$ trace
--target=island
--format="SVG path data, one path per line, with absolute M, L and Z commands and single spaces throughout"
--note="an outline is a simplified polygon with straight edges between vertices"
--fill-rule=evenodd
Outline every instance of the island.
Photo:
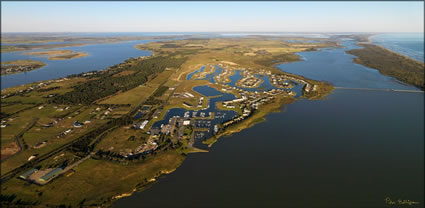
M 45 64 L 45 63 L 41 61 L 31 60 L 16 60 L 14 61 L 2 62 L 1 65 L 1 75 L 6 75 L 18 73 L 26 72 L 38 69 L 46 65 Z
M 89 55 L 88 54 L 84 52 L 75 52 L 71 50 L 47 50 L 49 51 L 33 52 L 29 52 L 24 54 L 27 55 L 46 56 L 47 56 L 49 60 L 62 60 L 78 58 L 84 57 Z
M 93 71 L 69 76 L 64 78 L 33 83 L 5 89 L 1 93 L 1 203 L 8 206 L 47 207 L 95 207 L 111 205 L 116 200 L 147 188 L 163 174 L 171 173 L 180 166 L 188 154 L 204 152 L 223 136 L 238 132 L 264 120 L 266 114 L 281 110 L 283 106 L 295 102 L 299 99 L 323 99 L 334 89 L 330 83 L 313 80 L 281 71 L 274 65 L 303 60 L 295 53 L 339 46 L 336 41 L 328 40 L 318 42 L 305 40 L 289 41 L 285 38 L 256 36 L 241 38 L 193 38 L 155 42 L 134 46 L 139 49 L 153 51 L 153 56 L 132 58 L 101 71 Z

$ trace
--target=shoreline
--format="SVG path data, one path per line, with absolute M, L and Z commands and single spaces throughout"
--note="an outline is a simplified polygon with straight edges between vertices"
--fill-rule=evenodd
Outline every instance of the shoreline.
M 372 38 L 375 36 L 379 35 L 381 34 L 376 34 L 374 35 L 372 35 L 368 37 L 368 41 L 366 42 L 360 42 L 360 41 L 356 44 L 369 44 L 374 45 L 388 51 L 404 57 L 423 64 L 424 63 L 425 63 L 421 61 L 414 58 L 410 57 L 409 56 L 398 52 L 392 49 L 388 48 L 373 41 Z
M 346 50 L 345 53 L 353 55 L 357 57 L 353 59 L 353 63 L 359 64 L 366 67 L 377 70 L 381 74 L 395 79 L 405 84 L 415 87 L 422 91 L 424 90 L 424 85 L 423 80 L 417 80 L 418 77 L 423 77 L 424 69 L 423 71 L 424 63 L 412 58 L 402 54 L 393 51 L 377 44 L 370 42 L 370 37 L 368 37 L 369 42 L 363 42 L 359 41 L 354 44 L 361 48 L 356 49 Z M 374 61 L 370 62 L 372 58 Z
M 10 75 L 23 73 L 32 71 L 40 69 L 48 65 L 44 62 L 35 60 L 25 59 L 19 59 L 21 60 L 17 60 L 4 62 L 1 63 L 1 77 Z M 28 69 L 22 69 L 18 71 L 14 71 L 8 72 L 6 71 L 8 66 L 10 67 L 14 67 L 13 66 L 22 68 L 23 67 L 32 67 Z M 3 72 L 3 68 L 5 68 L 5 72 Z

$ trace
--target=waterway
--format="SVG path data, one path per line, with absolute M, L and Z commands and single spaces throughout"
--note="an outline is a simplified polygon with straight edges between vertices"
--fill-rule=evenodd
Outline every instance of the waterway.
M 185 113 L 187 118 L 191 118 L 196 117 L 197 119 L 191 122 L 196 122 L 195 126 L 199 128 L 205 129 L 208 131 L 199 131 L 195 133 L 195 147 L 206 148 L 207 146 L 202 144 L 202 141 L 214 135 L 214 126 L 217 124 L 221 124 L 234 118 L 238 114 L 234 111 L 226 110 L 218 110 L 216 107 L 216 102 L 228 101 L 235 99 L 235 95 L 228 93 L 223 93 L 211 87 L 205 85 L 203 86 L 197 86 L 193 90 L 205 96 L 215 96 L 208 98 L 208 102 L 207 107 L 201 110 L 197 111 L 191 110 L 187 110 L 183 108 L 174 108 L 167 111 L 165 116 L 163 120 L 158 121 L 153 124 L 153 128 L 160 128 L 164 125 L 169 123 L 170 118 L 177 116 L 178 117 L 185 117 Z
M 412 205 L 408 207 L 424 207 L 424 93 L 343 90 L 338 89 L 323 100 L 301 100 L 282 108 L 282 112 L 269 114 L 264 122 L 227 137 L 222 138 L 209 149 L 209 153 L 190 154 L 180 167 L 174 172 L 161 178 L 147 190 L 119 200 L 115 203 L 115 207 L 305 207 L 390 207 L 385 204 L 385 198 L 410 200 L 420 202 L 419 206 Z M 343 52 L 356 47 L 352 41 L 344 41 L 345 48 L 327 49 L 314 52 L 299 53 L 306 61 L 278 65 L 280 69 L 310 78 L 331 82 L 336 86 L 345 87 L 389 89 L 417 89 L 411 86 L 404 85 L 389 77 L 381 75 L 378 71 L 353 63 L 353 56 Z
M 27 55 L 24 54 L 29 51 L 21 52 L 1 53 L 1 60 L 4 62 L 22 59 L 29 59 L 43 61 L 47 65 L 39 69 L 27 72 L 16 74 L 1 76 L 1 89 L 39 81 L 61 78 L 69 75 L 96 70 L 103 70 L 110 66 L 121 63 L 125 60 L 132 57 L 148 56 L 152 53 L 149 51 L 136 49 L 133 45 L 147 43 L 152 40 L 139 40 L 137 41 L 130 41 L 114 43 L 100 44 L 96 44 L 50 49 L 48 50 L 68 50 L 79 51 L 88 53 L 88 56 L 74 59 L 64 60 L 50 60 L 46 57 Z M 33 50 L 30 52 L 39 51 L 44 51 L 42 50 Z
M 196 131 L 195 134 L 195 147 L 207 147 L 202 145 L 202 141 L 214 135 L 215 131 L 215 125 L 223 123 L 232 119 L 238 115 L 235 111 L 227 110 L 218 110 L 216 107 L 216 102 L 229 101 L 236 98 L 233 94 L 227 93 L 223 93 L 207 85 L 193 87 L 193 90 L 206 97 L 207 101 L 207 107 L 199 111 L 187 110 L 183 108 L 174 108 L 167 111 L 163 119 L 154 123 L 153 128 L 161 129 L 164 125 L 168 124 L 170 119 L 173 117 L 199 118 L 196 120 L 192 120 L 192 122 L 196 122 L 195 126 L 207 130 L 202 132 Z M 273 89 L 279 89 L 271 84 L 268 75 L 254 75 L 258 78 L 263 80 L 259 87 L 253 88 L 243 88 L 236 85 L 236 81 L 242 79 L 241 70 L 235 70 L 235 74 L 229 77 L 232 82 L 225 84 L 227 85 L 248 91 L 267 91 Z M 216 65 L 213 72 L 206 74 L 204 78 L 197 78 L 194 80 L 207 80 L 212 83 L 216 83 L 214 77 L 223 72 L 223 69 Z M 298 97 L 302 95 L 302 84 L 294 81 L 295 85 L 292 89 L 296 94 L 295 97 Z M 203 72 L 206 66 L 202 66 L 201 68 L 187 75 L 186 80 L 192 79 L 193 75 Z

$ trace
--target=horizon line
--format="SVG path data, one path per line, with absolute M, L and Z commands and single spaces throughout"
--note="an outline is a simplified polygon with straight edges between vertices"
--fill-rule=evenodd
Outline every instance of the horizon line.
M 398 32 L 392 31 L 379 32 L 373 31 L 96 31 L 98 32 L 90 31 L 36 31 L 38 32 L 32 31 L 24 31 L 16 32 L 12 31 L 4 32 L 3 31 L 0 33 L 424 33 L 424 31 L 407 31 L 403 32 L 397 31 Z

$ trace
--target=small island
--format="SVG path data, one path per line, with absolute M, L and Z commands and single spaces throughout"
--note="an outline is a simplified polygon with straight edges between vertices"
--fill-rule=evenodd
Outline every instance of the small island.
M 38 69 L 46 65 L 42 61 L 30 60 L 16 60 L 14 61 L 2 62 L 1 65 L 1 75 L 6 75 L 19 73 L 26 72 Z
M 49 51 L 33 52 L 24 53 L 27 55 L 46 56 L 47 56 L 49 60 L 64 60 L 78 58 L 84 57 L 89 55 L 88 54 L 84 52 L 75 52 L 71 50 L 53 50 Z

